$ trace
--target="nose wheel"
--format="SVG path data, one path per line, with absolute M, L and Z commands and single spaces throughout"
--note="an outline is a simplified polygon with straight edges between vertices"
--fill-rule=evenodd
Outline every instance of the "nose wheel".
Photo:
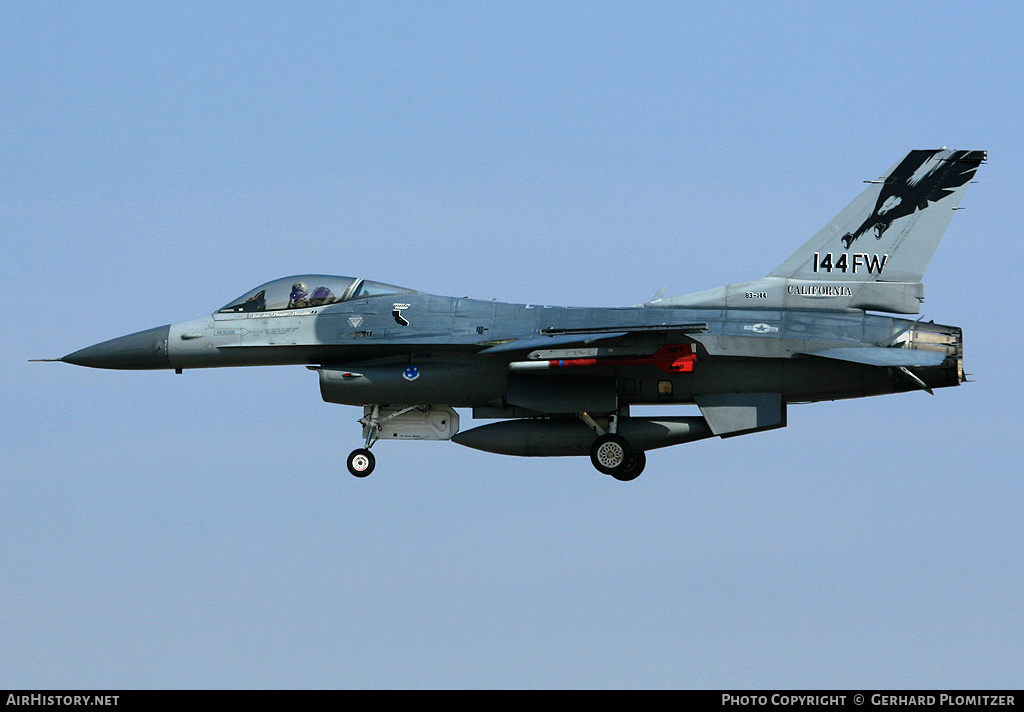
M 346 464 L 350 473 L 356 477 L 362 478 L 371 474 L 375 466 L 375 457 L 369 449 L 365 448 L 360 448 L 355 450 L 348 456 Z

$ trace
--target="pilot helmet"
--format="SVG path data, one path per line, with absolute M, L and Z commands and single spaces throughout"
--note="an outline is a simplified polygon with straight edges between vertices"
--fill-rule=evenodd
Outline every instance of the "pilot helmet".
M 306 298 L 308 293 L 307 290 L 307 286 L 301 281 L 293 284 L 290 299 L 294 301 Z

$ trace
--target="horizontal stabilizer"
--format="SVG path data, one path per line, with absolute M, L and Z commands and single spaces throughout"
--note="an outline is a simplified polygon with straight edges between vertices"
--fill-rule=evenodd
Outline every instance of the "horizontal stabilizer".
M 850 362 L 882 367 L 925 367 L 938 366 L 945 360 L 946 356 L 944 352 L 928 350 L 896 348 L 872 347 L 854 347 L 852 348 L 836 348 L 810 352 L 806 354 L 821 357 Z

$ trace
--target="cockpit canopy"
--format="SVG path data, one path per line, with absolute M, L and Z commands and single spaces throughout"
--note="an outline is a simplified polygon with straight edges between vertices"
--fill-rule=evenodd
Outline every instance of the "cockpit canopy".
M 296 275 L 275 280 L 259 286 L 236 299 L 217 311 L 217 313 L 237 313 L 275 311 L 317 307 L 350 300 L 381 295 L 409 293 L 413 290 L 368 280 L 326 275 Z

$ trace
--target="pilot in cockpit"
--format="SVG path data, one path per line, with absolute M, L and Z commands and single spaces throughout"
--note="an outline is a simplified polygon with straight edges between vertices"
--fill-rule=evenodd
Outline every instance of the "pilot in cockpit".
M 318 286 L 312 293 L 309 300 L 309 305 L 315 307 L 334 303 L 336 299 L 329 288 L 325 286 Z
M 306 284 L 300 281 L 293 284 L 287 308 L 292 309 L 304 308 L 309 306 L 308 292 Z

